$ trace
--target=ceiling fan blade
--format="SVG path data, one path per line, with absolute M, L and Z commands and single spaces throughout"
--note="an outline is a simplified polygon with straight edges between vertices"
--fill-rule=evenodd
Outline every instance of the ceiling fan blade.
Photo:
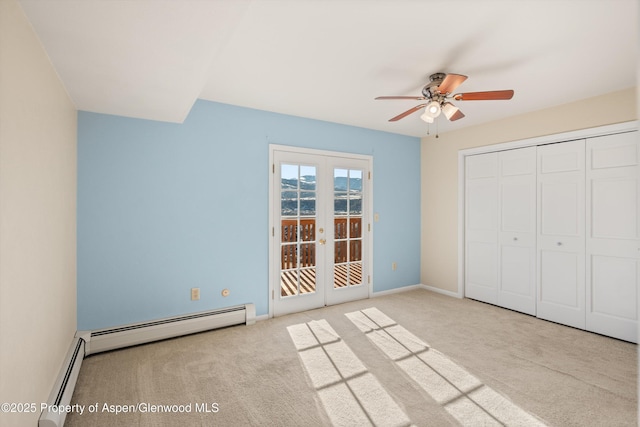
M 461 84 L 469 77 L 457 74 L 447 74 L 440 85 L 439 84 L 438 89 L 441 94 L 451 93 Z
M 427 105 L 425 104 L 420 104 L 388 120 L 391 122 L 394 122 L 399 120 L 423 108 Z
M 476 100 L 508 100 L 512 98 L 514 94 L 514 90 L 502 90 L 498 91 L 474 92 L 462 93 L 454 95 L 454 99 L 459 101 Z
M 375 98 L 375 100 L 422 100 L 426 99 L 425 97 L 407 96 L 380 96 Z
M 449 121 L 455 121 L 463 118 L 466 116 L 459 110 L 457 110 L 449 119 Z

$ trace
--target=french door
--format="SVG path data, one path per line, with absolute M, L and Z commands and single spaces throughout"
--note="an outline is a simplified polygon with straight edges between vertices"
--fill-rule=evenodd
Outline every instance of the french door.
M 276 316 L 369 297 L 370 247 L 369 243 L 370 159 L 363 156 L 351 156 L 340 153 L 331 153 L 272 146 L 271 230 L 272 240 L 270 274 L 271 305 L 270 313 Z

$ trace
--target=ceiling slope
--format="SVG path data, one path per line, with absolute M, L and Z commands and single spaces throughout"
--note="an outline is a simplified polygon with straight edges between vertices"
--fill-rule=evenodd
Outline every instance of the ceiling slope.
M 228 39 L 237 21 L 248 5 L 248 1 L 204 1 L 128 0 L 116 1 L 94 0 L 56 0 L 44 1 L 24 0 L 21 4 L 77 108 L 81 110 L 171 122 L 182 122 L 201 93 L 216 53 Z
M 23 7 L 78 109 L 147 119 L 182 122 L 197 98 L 413 136 L 455 129 L 554 106 L 635 86 L 637 73 L 638 8 L 636 0 L 520 0 L 429 0 L 329 1 L 307 0 L 125 0 L 117 1 L 95 0 L 20 0 Z M 454 101 L 466 116 L 452 123 L 441 117 L 429 127 L 416 113 L 392 123 L 387 120 L 420 103 L 406 100 L 374 101 L 377 95 L 419 95 L 430 74 L 439 72 L 469 75 L 457 92 L 515 89 L 515 95 L 511 101 Z

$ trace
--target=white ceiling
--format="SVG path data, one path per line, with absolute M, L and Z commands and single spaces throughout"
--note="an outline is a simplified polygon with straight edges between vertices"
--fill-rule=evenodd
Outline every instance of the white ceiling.
M 638 7 L 636 0 L 287 0 L 19 0 L 78 110 L 182 123 L 197 98 L 412 136 L 426 136 L 427 126 L 416 113 L 392 124 L 388 119 L 420 103 L 411 100 L 375 101 L 374 97 L 382 95 L 419 95 L 430 74 L 437 72 L 458 73 L 470 76 L 455 92 L 514 89 L 515 95 L 511 101 L 455 101 L 467 117 L 451 123 L 441 116 L 437 121 L 439 133 L 636 86 L 637 73 Z

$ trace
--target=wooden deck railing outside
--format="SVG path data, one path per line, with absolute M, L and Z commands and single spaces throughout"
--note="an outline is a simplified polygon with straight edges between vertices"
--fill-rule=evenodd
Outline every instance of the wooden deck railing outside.
M 300 282 L 300 293 L 314 292 L 316 285 L 316 222 L 315 218 L 301 218 L 298 225 L 298 219 L 282 219 L 281 224 L 281 296 L 297 295 L 298 278 Z M 362 283 L 362 218 L 358 217 L 351 218 L 339 217 L 334 219 L 334 287 L 343 287 L 349 285 L 356 285 Z M 298 260 L 298 243 L 300 248 L 300 255 Z

